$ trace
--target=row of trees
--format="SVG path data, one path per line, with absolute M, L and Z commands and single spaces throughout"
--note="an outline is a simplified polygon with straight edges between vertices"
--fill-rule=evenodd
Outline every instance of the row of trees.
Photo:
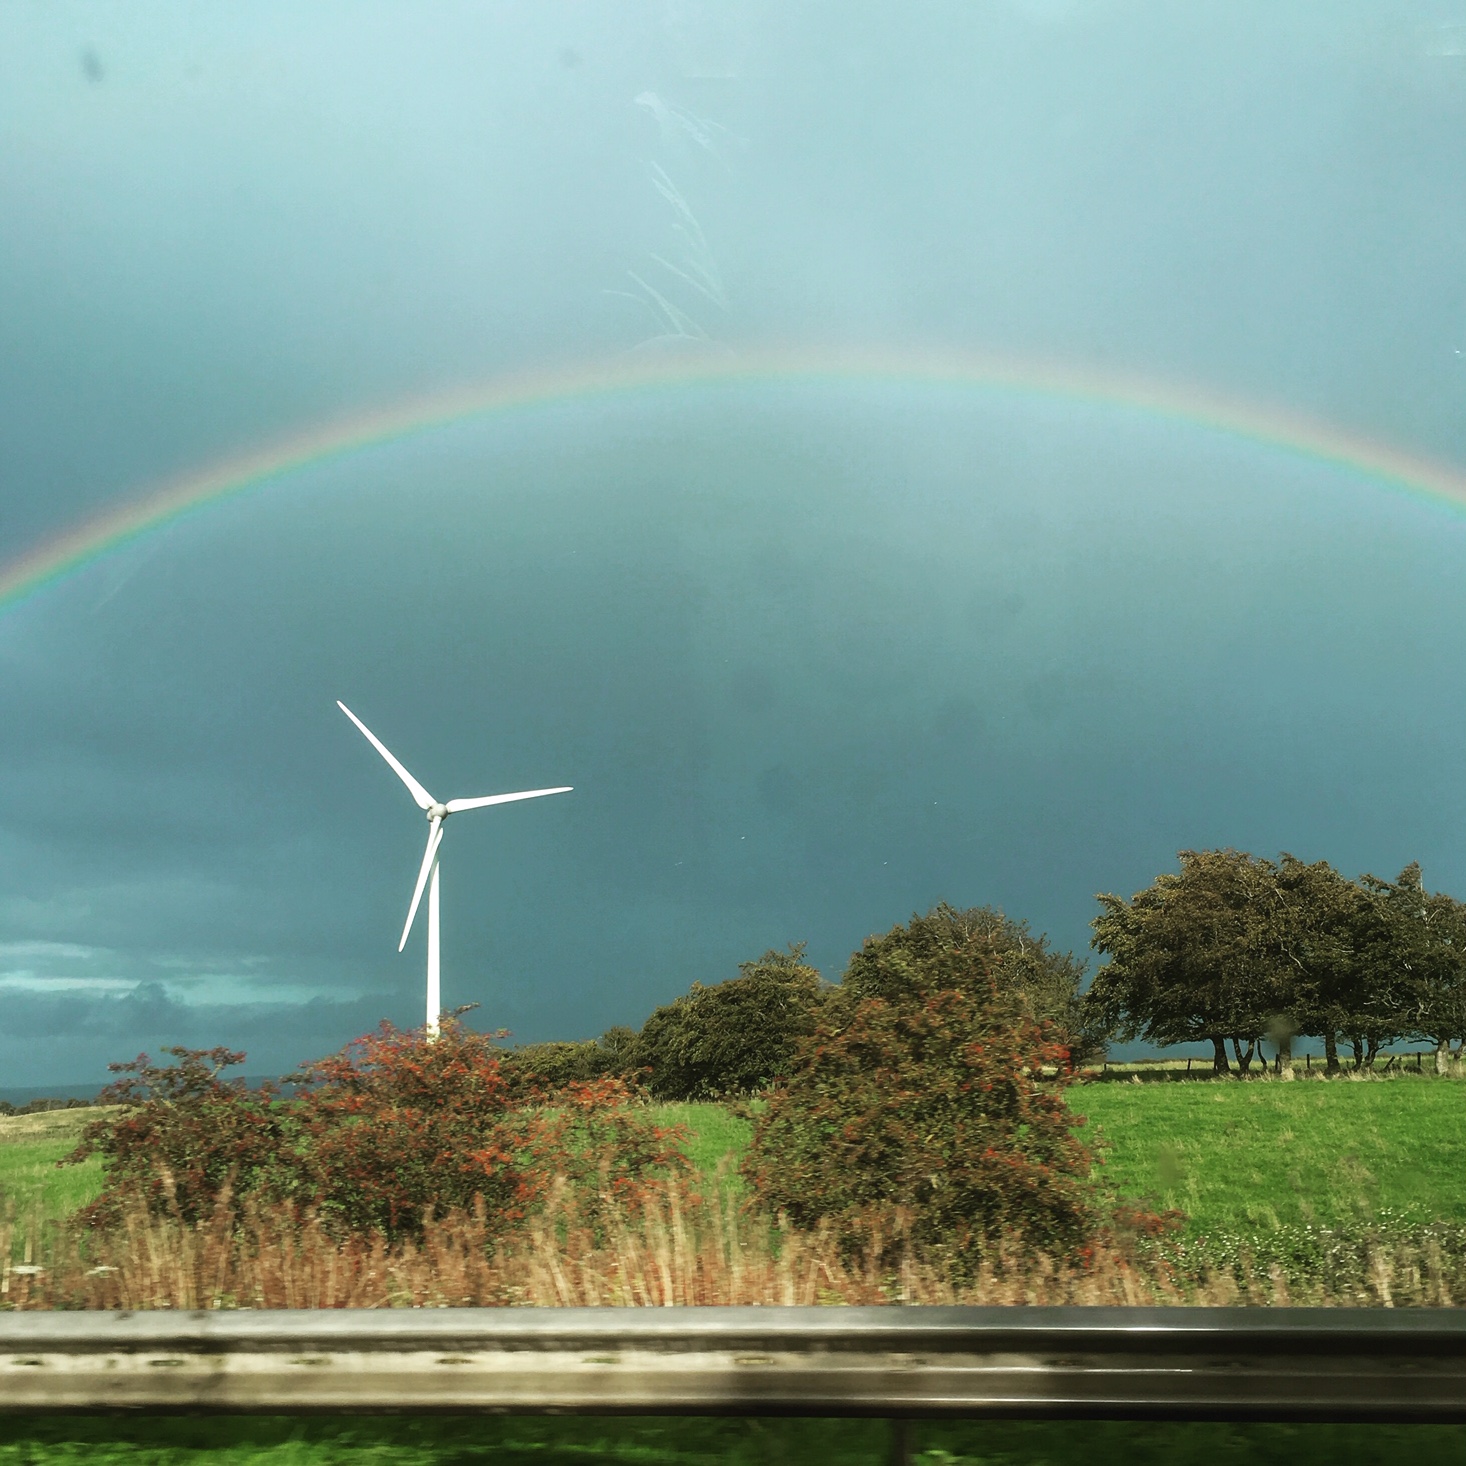
M 1239 1071 L 1246 1073 L 1265 1039 L 1276 1046 L 1280 1068 L 1290 1070 L 1293 1041 L 1302 1035 L 1321 1039 L 1330 1071 L 1339 1068 L 1339 1043 L 1350 1043 L 1357 1067 L 1370 1067 L 1381 1047 L 1403 1038 L 1433 1043 L 1438 1073 L 1458 1058 L 1466 1044 L 1466 903 L 1425 888 L 1418 863 L 1407 866 L 1394 881 L 1368 875 L 1349 881 L 1327 862 L 1306 863 L 1284 852 L 1277 862 L 1228 849 L 1180 852 L 1180 872 L 1163 874 L 1129 899 L 1103 894 L 1091 944 L 1109 960 L 1098 971 L 1086 1000 L 1093 1027 L 1120 1039 L 1141 1038 L 1160 1045 L 1202 1041 L 1213 1044 L 1215 1071 L 1229 1072 L 1228 1042 Z
M 1417 863 L 1389 881 L 1368 874 L 1350 881 L 1326 861 L 1307 863 L 1285 853 L 1276 861 L 1228 849 L 1180 852 L 1180 871 L 1163 874 L 1129 899 L 1102 893 L 1091 944 L 1106 960 L 1085 992 L 1085 964 L 991 906 L 960 910 L 944 904 L 898 928 L 902 955 L 883 966 L 876 956 L 893 934 L 872 937 L 852 956 L 840 984 L 827 983 L 806 961 L 803 943 L 741 964 L 738 978 L 692 990 L 652 1013 L 640 1029 L 612 1028 L 595 1041 L 530 1045 L 509 1055 L 509 1068 L 527 1085 L 561 1084 L 612 1076 L 641 1081 L 660 1099 L 695 1100 L 751 1093 L 787 1076 L 796 1053 L 835 997 L 889 997 L 898 972 L 914 972 L 957 944 L 1031 1021 L 1075 1062 L 1097 1056 L 1111 1040 L 1212 1044 L 1216 1072 L 1250 1071 L 1265 1041 L 1275 1046 L 1281 1069 L 1290 1070 L 1295 1039 L 1321 1039 L 1329 1071 L 1340 1068 L 1340 1045 L 1350 1045 L 1356 1067 L 1369 1069 L 1382 1048 L 1402 1039 L 1432 1043 L 1440 1072 L 1466 1054 L 1466 903 L 1426 889 Z
M 1105 1042 L 1098 1011 L 1081 994 L 1085 963 L 1050 947 L 1046 938 L 991 907 L 958 910 L 944 904 L 881 936 L 873 936 L 852 957 L 840 984 L 827 983 L 806 960 L 803 942 L 741 964 L 739 977 L 712 986 L 694 983 L 689 992 L 653 1012 L 639 1031 L 617 1026 L 590 1042 L 525 1045 L 508 1055 L 509 1068 L 527 1085 L 561 1084 L 610 1076 L 642 1079 L 656 1099 L 697 1100 L 752 1093 L 788 1076 L 797 1051 L 835 999 L 893 998 L 958 948 L 967 964 L 976 963 L 1044 1036 L 1076 1055 L 1097 1050 Z

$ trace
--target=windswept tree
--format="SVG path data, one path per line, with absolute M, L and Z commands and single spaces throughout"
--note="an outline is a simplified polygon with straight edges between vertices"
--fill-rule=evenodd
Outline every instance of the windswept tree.
M 1360 881 L 1367 898 L 1365 964 L 1373 976 L 1375 990 L 1386 997 L 1391 1021 L 1388 1039 L 1404 1033 L 1427 1040 L 1435 1046 L 1437 1073 L 1445 1072 L 1449 1061 L 1466 1047 L 1466 905 L 1443 893 L 1426 892 L 1419 863 L 1410 863 L 1393 882 L 1367 875 Z M 1371 1063 L 1378 1046 L 1359 1024 L 1367 1060 Z
M 1101 914 L 1093 920 L 1092 946 L 1109 958 L 1096 976 L 1087 999 L 1100 1025 L 1117 1037 L 1169 1044 L 1200 1041 L 1212 1043 L 1216 1073 L 1230 1072 L 1225 1043 L 1230 1039 L 1240 1071 L 1246 1072 L 1263 1036 L 1272 1036 L 1284 1057 L 1291 1053 L 1291 1037 L 1301 1030 L 1309 999 L 1300 989 L 1297 965 L 1288 955 L 1289 904 L 1280 883 L 1280 869 L 1271 862 L 1231 849 L 1180 852 L 1181 872 L 1161 874 L 1152 885 L 1127 900 L 1112 894 L 1100 894 Z
M 817 970 L 804 961 L 805 943 L 796 943 L 783 952 L 773 948 L 754 961 L 739 963 L 740 977 L 709 987 L 696 982 L 688 993 L 653 1012 L 642 1028 L 633 1049 L 635 1064 L 648 1073 L 648 1086 L 659 1099 L 688 1100 L 754 1092 L 787 1075 L 797 1040 L 811 1033 L 828 990 Z
M 1404 1035 L 1408 1027 L 1409 998 L 1404 985 L 1393 920 L 1386 902 L 1365 883 L 1350 881 L 1322 861 L 1309 867 L 1285 854 L 1279 874 L 1294 908 L 1286 936 L 1288 956 L 1295 966 L 1303 1015 L 1302 1031 L 1323 1039 L 1327 1070 L 1339 1070 L 1338 1045 L 1343 1037 L 1353 1046 L 1355 1069 L 1371 1067 L 1380 1048 Z
M 1337 1073 L 1339 1035 L 1357 1032 L 1362 1023 L 1377 1033 L 1386 1013 L 1377 986 L 1371 983 L 1367 966 L 1361 959 L 1360 935 L 1367 918 L 1365 893 L 1325 861 L 1306 863 L 1284 852 L 1274 872 L 1270 926 L 1284 965 L 1283 981 L 1288 987 L 1290 1022 L 1298 1032 L 1323 1039 L 1327 1071 Z

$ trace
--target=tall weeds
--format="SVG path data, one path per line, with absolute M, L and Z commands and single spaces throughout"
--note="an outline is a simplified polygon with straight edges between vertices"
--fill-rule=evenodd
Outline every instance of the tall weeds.
M 428 1218 L 420 1237 L 391 1245 L 380 1235 L 343 1240 L 314 1217 L 221 1195 L 210 1219 L 192 1223 L 133 1207 L 108 1231 L 40 1227 L 13 1215 L 0 1221 L 0 1308 L 180 1309 L 507 1306 L 622 1306 L 828 1304 L 1147 1305 L 1216 1304 L 1449 1305 L 1466 1298 L 1466 1238 L 1437 1229 L 1357 1241 L 1306 1268 L 1235 1249 L 1219 1261 L 1193 1245 L 1148 1244 L 1098 1250 L 1081 1266 L 1013 1252 L 988 1259 L 961 1287 L 952 1284 L 938 1260 L 875 1234 L 860 1254 L 843 1253 L 830 1233 L 754 1221 L 729 1198 L 708 1202 L 676 1185 L 589 1225 L 573 1199 L 575 1189 L 561 1184 L 536 1219 L 507 1237 L 493 1237 L 482 1207 Z

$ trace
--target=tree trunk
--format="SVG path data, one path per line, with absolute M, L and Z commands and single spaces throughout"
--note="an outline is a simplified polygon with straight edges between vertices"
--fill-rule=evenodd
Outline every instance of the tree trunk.
M 1225 1043 L 1225 1038 L 1213 1037 L 1212 1041 L 1214 1046 L 1214 1073 L 1229 1075 L 1230 1069 L 1227 1058 Z
M 1327 1072 L 1331 1074 L 1339 1072 L 1340 1068 L 1337 1045 L 1337 1034 L 1330 1028 L 1324 1033 L 1324 1038 Z
M 1356 1072 L 1363 1068 L 1365 1045 L 1362 1036 L 1351 1036 L 1350 1042 L 1353 1053 L 1354 1065 Z
M 1366 1070 L 1372 1070 L 1379 1050 L 1379 1039 L 1371 1037 L 1367 1041 L 1367 1045 L 1365 1057 L 1365 1066 Z
M 1242 1048 L 1239 1040 L 1235 1036 L 1232 1041 L 1234 1053 L 1236 1057 L 1239 1074 L 1245 1075 L 1249 1072 L 1256 1046 L 1256 1040 L 1249 1040 L 1245 1052 Z

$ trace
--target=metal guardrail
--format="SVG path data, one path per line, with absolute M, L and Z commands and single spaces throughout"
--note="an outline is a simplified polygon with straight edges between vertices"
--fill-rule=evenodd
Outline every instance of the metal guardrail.
M 0 1409 L 362 1410 L 855 1415 L 1466 1421 L 1466 1311 L 1044 1308 L 777 1308 L 485 1309 L 0 1314 Z

